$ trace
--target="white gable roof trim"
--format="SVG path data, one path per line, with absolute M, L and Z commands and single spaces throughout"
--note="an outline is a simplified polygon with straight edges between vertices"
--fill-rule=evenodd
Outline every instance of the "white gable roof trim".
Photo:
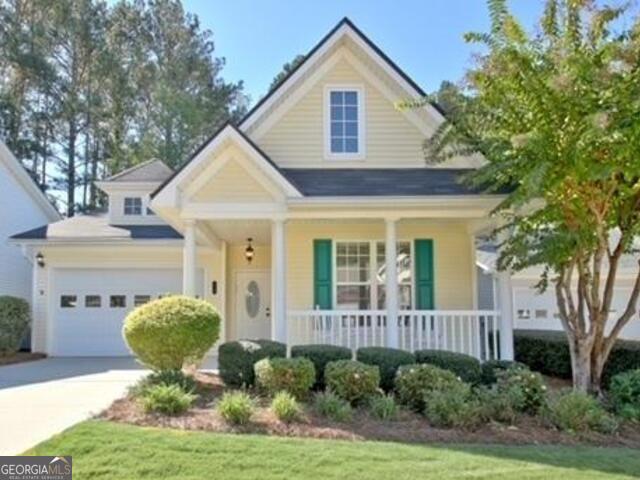
M 0 160 L 4 163 L 15 179 L 29 195 L 45 215 L 51 221 L 55 221 L 61 218 L 60 214 L 49 201 L 22 165 L 8 148 L 4 142 L 0 141 Z

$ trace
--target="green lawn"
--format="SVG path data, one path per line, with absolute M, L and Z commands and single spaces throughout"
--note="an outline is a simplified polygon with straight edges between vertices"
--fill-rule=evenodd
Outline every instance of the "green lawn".
M 377 442 L 356 442 L 268 437 L 264 436 L 216 434 L 145 428 L 98 421 L 87 421 L 31 449 L 28 454 L 51 455 L 73 455 L 74 480 L 93 478 L 116 479 L 260 479 L 391 479 L 395 480 L 428 478 L 433 479 L 558 479 L 567 480 L 640 478 L 640 453 L 630 449 L 546 447 L 436 445 L 424 446 Z

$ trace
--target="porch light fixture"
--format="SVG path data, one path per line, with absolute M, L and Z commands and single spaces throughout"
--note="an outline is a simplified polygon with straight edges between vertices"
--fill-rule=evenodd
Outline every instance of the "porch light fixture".
M 35 257 L 36 262 L 37 264 L 40 268 L 44 268 L 45 267 L 45 263 L 44 256 L 41 252 L 38 252 Z
M 254 249 L 252 246 L 252 239 L 251 237 L 247 239 L 248 244 L 246 248 L 245 249 L 245 257 L 248 263 L 251 263 L 254 257 Z

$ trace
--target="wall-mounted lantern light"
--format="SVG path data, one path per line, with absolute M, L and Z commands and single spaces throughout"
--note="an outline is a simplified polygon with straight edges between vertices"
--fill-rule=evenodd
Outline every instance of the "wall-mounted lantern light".
M 38 252 L 35 257 L 36 262 L 37 264 L 40 268 L 44 268 L 45 267 L 45 263 L 44 256 L 41 252 Z
M 252 246 L 252 238 L 248 238 L 247 241 L 248 243 L 246 248 L 245 249 L 245 259 L 246 257 L 248 263 L 251 263 L 254 257 L 254 249 Z

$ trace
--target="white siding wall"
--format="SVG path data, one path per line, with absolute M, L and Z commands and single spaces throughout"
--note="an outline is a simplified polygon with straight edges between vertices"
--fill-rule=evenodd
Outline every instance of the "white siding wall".
M 19 246 L 8 244 L 8 238 L 13 235 L 49 223 L 47 217 L 31 197 L 18 182 L 4 164 L 0 162 L 0 295 L 11 295 L 31 300 L 32 273 L 31 264 L 23 255 Z

